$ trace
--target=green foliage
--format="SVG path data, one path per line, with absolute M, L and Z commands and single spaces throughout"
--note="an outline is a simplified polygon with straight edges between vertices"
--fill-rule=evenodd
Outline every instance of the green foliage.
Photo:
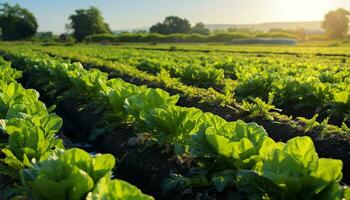
M 303 123 L 305 124 L 305 132 L 306 132 L 313 129 L 314 128 L 320 124 L 317 121 L 318 114 L 314 115 L 311 119 L 307 119 L 303 117 L 299 117 L 296 119 L 298 119 Z
M 38 26 L 36 19 L 32 13 L 26 9 L 21 7 L 17 4 L 13 6 L 10 5 L 6 3 L 5 4 L 1 4 L 0 13 L 0 27 L 2 31 L 2 39 L 5 40 L 19 40 L 26 39 L 32 37 L 36 33 Z
M 18 55 L 14 60 L 22 58 L 28 72 L 33 75 L 33 79 L 41 82 L 48 91 L 55 88 L 44 83 L 59 83 L 56 87 L 65 88 L 66 93 L 78 90 L 81 98 L 91 99 L 97 104 L 109 105 L 117 116 L 127 115 L 123 120 L 141 126 L 134 126 L 137 131 L 150 133 L 150 142 L 156 142 L 160 145 L 171 145 L 178 157 L 190 158 L 197 170 L 191 170 L 193 176 L 176 178 L 185 186 L 211 186 L 219 191 L 229 190 L 236 188 L 250 195 L 249 198 L 256 199 L 270 198 L 281 199 L 291 199 L 303 198 L 305 193 L 306 199 L 340 199 L 342 195 L 346 195 L 346 190 L 340 186 L 342 162 L 338 160 L 318 158 L 314 145 L 309 137 L 298 137 L 290 140 L 286 143 L 276 142 L 271 139 L 263 128 L 254 123 L 246 123 L 242 121 L 229 122 L 213 114 L 200 112 L 196 109 L 185 108 L 176 106 L 179 96 L 172 96 L 160 89 L 149 89 L 128 84 L 118 79 L 108 81 L 99 73 L 92 70 L 91 75 L 78 64 L 63 63 L 59 60 L 48 62 L 40 61 L 40 54 L 23 54 L 11 52 Z M 275 72 L 281 69 L 277 62 L 272 66 L 270 60 L 258 60 L 260 64 L 249 63 L 243 67 L 238 62 L 228 66 L 219 65 L 228 68 L 235 66 L 231 72 L 236 76 L 237 80 L 246 80 L 247 83 L 254 73 L 260 72 L 262 68 L 271 67 L 262 73 L 263 78 L 258 84 L 273 91 L 265 91 L 267 98 L 274 96 L 273 100 L 282 96 L 289 100 L 301 100 L 310 96 L 320 104 L 334 99 L 334 95 L 341 90 L 343 86 L 327 90 L 326 84 L 320 81 L 315 81 L 315 76 L 307 79 L 315 71 L 302 70 L 304 65 L 297 65 L 295 70 L 282 71 L 281 74 L 292 76 L 299 73 L 307 73 L 300 78 L 283 81 Z M 85 164 L 77 167 L 88 173 L 95 186 L 102 174 L 94 177 L 94 172 L 88 170 Z M 322 81 L 346 80 L 347 72 L 332 79 L 323 77 Z M 131 67 L 120 64 L 114 67 L 125 69 L 124 73 L 132 71 Z M 270 109 L 260 99 L 258 109 Z M 92 192 L 88 197 L 93 197 L 93 191 L 91 187 L 86 187 L 82 193 Z M 337 101 L 344 103 L 347 95 L 338 95 Z M 214 63 L 206 63 L 208 57 L 201 57 L 203 67 Z M 105 187 L 101 187 L 94 192 L 103 195 Z M 167 187 L 177 185 L 175 181 L 169 181 Z M 89 59 L 89 54 L 80 53 L 80 56 Z M 98 59 L 92 60 L 98 64 L 105 63 Z M 306 102 L 302 106 L 312 106 L 311 102 Z M 131 54 L 124 54 L 125 58 L 129 59 Z M 117 60 L 123 58 L 117 57 L 111 57 Z M 101 59 L 105 55 L 99 55 Z M 247 67 L 251 73 L 247 73 Z
M 65 151 L 63 150 L 57 151 L 47 159 L 37 164 L 31 168 L 22 170 L 21 175 L 22 182 L 28 189 L 28 191 L 31 197 L 37 199 L 53 199 L 57 200 L 62 199 L 67 199 L 76 200 L 81 199 L 90 191 L 94 188 L 94 184 L 106 175 L 110 175 L 111 171 L 115 164 L 115 160 L 113 156 L 108 154 L 98 155 L 96 157 L 92 157 L 86 152 L 80 149 L 73 148 Z
M 60 140 L 54 138 L 55 134 L 58 132 L 62 125 L 62 119 L 53 114 L 49 114 L 44 104 L 38 100 L 39 96 L 37 92 L 33 90 L 25 90 L 21 85 L 16 82 L 12 82 L 8 85 L 4 85 L 3 89 L 0 93 L 1 105 L 0 103 L 1 117 L 5 120 L 2 126 L 2 130 L 8 135 L 8 143 L 2 151 L 6 157 L 2 160 L 5 164 L 14 169 L 19 169 L 32 166 L 32 162 L 38 161 L 47 156 L 52 149 L 59 148 L 64 148 Z
M 139 189 L 124 181 L 115 179 L 114 180 L 110 180 L 109 175 L 104 176 L 106 177 L 101 178 L 95 187 L 93 191 L 89 193 L 86 199 L 89 200 L 137 200 L 151 200 L 154 199 L 150 196 L 143 194 Z
M 268 33 L 263 33 L 255 34 L 255 37 L 258 38 L 282 38 L 297 39 L 297 36 L 295 34 L 280 32 L 272 32 Z
M 32 166 L 32 162 L 38 161 L 46 157 L 50 153 L 51 149 L 58 148 L 64 148 L 60 140 L 56 140 L 52 138 L 45 138 L 44 132 L 37 127 L 32 128 L 26 127 L 21 128 L 15 127 L 10 127 L 18 129 L 9 136 L 8 147 L 1 150 L 5 155 L 4 163 L 13 168 L 14 169 L 19 169 Z
M 199 23 L 195 24 L 192 28 L 190 32 L 193 33 L 199 34 L 202 35 L 209 35 L 210 31 L 211 30 L 207 29 L 203 23 Z
M 265 159 L 256 167 L 257 172 L 277 185 L 283 192 L 284 198 L 295 199 L 301 198 L 306 199 L 316 198 L 319 199 L 341 199 L 341 189 L 338 183 L 342 177 L 342 161 L 333 159 L 318 158 L 315 148 L 312 141 L 309 137 L 297 137 L 288 141 L 286 144 L 274 149 L 271 153 L 267 154 Z
M 7 84 L 12 82 L 20 78 L 21 78 L 22 74 L 21 72 L 14 69 L 10 67 L 10 64 L 5 61 L 1 58 L 0 59 L 0 78 L 1 82 L 3 82 Z M 3 90 L 2 88 L 1 90 Z
M 124 103 L 127 98 L 146 92 L 146 87 L 138 87 L 136 86 L 123 81 L 120 79 L 112 79 L 108 80 L 107 85 L 109 88 L 108 95 L 109 103 L 117 116 L 124 118 L 126 117 L 127 113 L 124 107 Z
M 191 30 L 191 26 L 188 20 L 187 19 L 183 19 L 175 16 L 167 16 L 162 23 L 157 23 L 157 24 L 152 26 L 149 31 L 152 33 L 166 34 L 179 33 L 187 33 Z
M 272 120 L 274 120 L 274 117 L 270 111 L 277 110 L 274 105 L 267 103 L 263 101 L 259 98 L 254 98 L 256 99 L 253 99 L 252 103 L 249 102 L 245 100 L 243 100 L 242 104 L 243 108 L 247 109 L 250 114 L 251 117 L 257 117 L 261 116 L 265 119 Z
M 76 40 L 79 41 L 83 41 L 85 37 L 89 35 L 107 33 L 111 33 L 111 31 L 107 23 L 105 23 L 100 11 L 95 7 L 89 7 L 91 8 L 85 10 L 81 9 L 75 11 L 75 14 L 71 15 L 70 15 L 69 19 L 71 20 L 70 27 L 74 30 L 73 34 Z
M 350 114 L 343 111 L 348 110 L 350 109 L 350 92 L 346 91 L 342 91 L 332 94 L 334 95 L 334 99 L 332 103 L 330 104 L 331 106 L 329 110 L 329 112 L 333 115 L 338 115 L 336 116 L 343 115 L 342 118 L 343 116 L 345 120 L 349 120 L 350 118 Z
M 350 12 L 344 9 L 340 8 L 339 9 L 332 11 L 331 11 L 325 15 L 324 20 L 322 24 L 322 27 L 326 30 L 328 35 L 333 39 L 339 39 L 343 38 L 347 35 L 349 28 L 349 20 L 348 15 L 350 15 Z
M 272 148 L 274 143 L 272 139 L 268 137 L 266 131 L 261 127 L 253 123 L 246 124 L 242 121 L 232 122 L 225 122 L 219 119 L 218 121 L 215 116 L 211 116 L 212 125 L 208 125 L 207 129 L 201 131 L 192 137 L 193 148 L 191 149 L 191 153 L 195 156 L 208 161 L 204 163 L 212 168 L 224 169 L 227 167 L 235 169 L 250 169 L 255 163 L 259 161 L 259 154 L 267 154 L 270 148 Z
M 194 30 L 190 33 L 173 33 L 169 34 L 147 33 L 125 33 L 117 35 L 107 34 L 98 34 L 87 36 L 85 39 L 86 42 L 94 42 L 92 43 L 101 42 L 108 42 L 112 43 L 119 42 L 131 43 L 144 42 L 171 43 L 196 43 L 219 42 L 229 42 L 234 39 L 251 38 L 254 36 L 243 33 L 221 33 L 217 34 L 203 35 L 205 31 L 199 31 L 202 33 L 198 33 Z
M 175 106 L 170 105 L 164 108 L 156 108 L 151 110 L 147 110 L 140 113 L 140 119 L 145 123 L 146 123 L 148 128 L 152 131 L 155 136 L 161 143 L 170 144 L 174 146 L 176 154 L 181 155 L 185 153 L 188 144 L 191 136 L 196 133 L 199 128 L 200 124 L 200 119 L 203 114 L 201 110 L 194 108 L 186 108 Z
M 179 95 L 171 96 L 166 92 L 164 90 L 158 89 L 152 89 L 150 88 L 139 94 L 130 97 L 125 100 L 125 104 L 124 106 L 128 113 L 130 114 L 137 119 L 138 119 L 142 116 L 139 115 L 143 112 L 149 112 L 154 109 L 157 108 L 164 108 L 168 106 L 175 105 L 179 99 Z

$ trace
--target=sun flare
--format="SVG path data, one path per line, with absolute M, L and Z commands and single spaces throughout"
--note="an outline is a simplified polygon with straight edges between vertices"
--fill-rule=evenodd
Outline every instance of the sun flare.
M 327 0 L 322 1 L 320 0 L 274 0 L 272 8 L 273 8 L 271 15 L 279 16 L 281 19 L 285 19 L 289 21 L 298 21 L 317 20 L 321 20 L 326 12 L 330 10 L 335 9 L 337 8 L 337 4 L 334 2 Z

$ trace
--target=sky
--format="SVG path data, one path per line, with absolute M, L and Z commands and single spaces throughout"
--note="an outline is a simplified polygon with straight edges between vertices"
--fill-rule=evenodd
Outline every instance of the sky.
M 148 27 L 163 20 L 166 16 L 173 15 L 188 19 L 193 24 L 198 22 L 202 22 L 206 24 L 247 24 L 269 22 L 306 21 L 318 21 L 322 20 L 325 13 L 340 7 L 350 10 L 350 0 L 0 0 L 0 3 L 8 3 L 13 4 L 17 3 L 33 12 L 37 19 L 39 24 L 39 31 L 52 31 L 55 33 L 60 33 L 64 32 L 65 23 L 67 25 L 69 15 L 73 14 L 76 9 L 84 9 L 90 6 L 95 6 L 101 10 L 106 21 L 110 26 L 112 30 Z

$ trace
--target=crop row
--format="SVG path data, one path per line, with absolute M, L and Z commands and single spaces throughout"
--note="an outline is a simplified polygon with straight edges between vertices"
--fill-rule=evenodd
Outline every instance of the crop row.
M 245 45 L 238 46 L 214 44 L 200 45 L 186 44 L 182 44 L 159 44 L 155 45 L 137 44 L 127 44 L 119 45 L 123 48 L 146 50 L 169 51 L 175 50 L 181 52 L 202 52 L 209 53 L 211 52 L 228 53 L 258 54 L 263 55 L 279 55 L 277 56 L 286 55 L 315 55 L 321 58 L 325 56 L 328 57 L 349 57 L 349 47 L 343 46 L 331 47 L 327 46 L 323 46 L 319 44 L 313 46 L 312 44 L 303 46 L 259 46 L 261 47 Z
M 321 121 L 328 118 L 332 124 L 342 125 L 343 121 L 349 124 L 349 117 L 350 103 L 349 99 L 350 92 L 347 86 L 350 81 L 350 76 L 349 65 L 345 59 L 330 59 L 328 58 L 320 59 L 313 56 L 285 56 L 278 59 L 272 56 L 264 57 L 256 57 L 250 54 L 249 59 L 244 55 L 238 55 L 226 54 L 222 55 L 214 53 L 205 54 L 186 52 L 188 53 L 131 50 L 127 50 L 112 48 L 103 48 L 75 47 L 68 50 L 70 57 L 76 55 L 79 51 L 79 57 L 86 56 L 91 59 L 91 57 L 111 62 L 115 64 L 125 64 L 154 75 L 167 76 L 175 78 L 179 78 L 181 82 L 190 85 L 207 88 L 211 87 L 216 89 L 228 98 L 235 98 L 230 101 L 246 101 L 251 102 L 251 99 L 259 98 L 281 109 L 283 113 L 297 117 L 304 117 L 311 118 L 317 114 Z M 45 51 L 63 55 L 67 54 L 67 48 L 51 48 L 43 50 Z
M 111 180 L 112 170 L 115 165 L 115 158 L 109 154 L 99 154 L 92 156 L 83 150 L 76 148 L 65 150 L 61 139 L 58 139 L 57 135 L 62 125 L 62 119 L 51 112 L 52 108 L 47 109 L 44 103 L 39 100 L 39 93 L 32 89 L 25 89 L 15 80 L 21 77 L 21 72 L 11 68 L 10 65 L 1 59 L 0 62 L 0 104 L 1 130 L 0 134 L 1 142 L 0 173 L 6 177 L 7 181 L 14 182 L 21 182 L 21 184 L 12 187 L 8 185 L 3 186 L 0 190 L 2 194 L 0 198 L 9 199 L 16 195 L 21 195 L 29 199 L 67 199 L 76 200 L 84 198 L 91 199 L 154 199 L 150 197 L 142 194 L 140 190 L 126 182 L 117 179 Z
M 327 86 L 317 84 L 312 81 L 307 83 L 301 83 L 291 80 L 290 82 L 286 81 L 282 78 L 278 79 L 266 78 L 265 75 L 270 76 L 271 73 L 264 72 L 264 76 L 258 75 L 254 77 L 245 76 L 245 68 L 251 67 L 253 71 L 258 72 L 271 65 L 272 59 L 254 61 L 240 60 L 244 63 L 237 62 L 238 67 L 235 73 L 247 78 L 242 78 L 242 86 L 235 82 L 237 91 L 240 91 L 242 97 L 238 98 L 238 94 L 235 99 L 230 92 L 232 89 L 227 88 L 226 94 L 222 94 L 210 88 L 208 90 L 186 85 L 180 81 L 173 78 L 163 71 L 158 75 L 152 75 L 139 70 L 133 66 L 98 58 L 94 58 L 93 55 L 101 57 L 102 53 L 98 54 L 98 52 L 105 52 L 100 49 L 95 51 L 91 48 L 85 47 L 81 48 L 75 47 L 73 49 L 55 48 L 46 49 L 35 47 L 27 47 L 25 51 L 29 51 L 33 48 L 37 50 L 48 52 L 53 56 L 63 57 L 82 62 L 87 66 L 94 67 L 98 67 L 106 71 L 110 71 L 112 76 L 121 77 L 125 80 L 134 82 L 138 80 L 145 80 L 140 83 L 158 84 L 157 86 L 177 93 L 181 93 L 183 97 L 198 99 L 202 102 L 220 107 L 229 108 L 231 115 L 249 114 L 253 118 L 261 117 L 270 120 L 276 120 L 283 123 L 287 122 L 291 126 L 298 126 L 298 124 L 306 124 L 304 131 L 314 130 L 323 135 L 334 133 L 339 133 L 339 135 L 348 135 L 349 131 L 347 124 L 342 122 L 346 117 L 349 109 L 347 109 L 348 105 L 346 90 L 340 92 Z M 288 116 L 278 114 L 279 109 L 275 106 L 260 99 L 249 96 L 249 94 L 255 95 L 268 96 L 268 101 L 279 99 L 286 104 L 284 111 L 288 114 L 293 114 L 298 118 L 297 123 L 290 121 Z M 275 80 L 273 86 L 275 93 L 264 94 L 273 85 L 267 86 L 269 80 Z M 327 97 L 331 103 L 324 102 L 320 103 L 319 99 L 323 96 Z M 287 67 L 293 61 L 289 59 L 283 66 Z M 340 127 L 328 126 L 334 123 L 341 125 Z M 296 111 L 305 117 L 299 118 L 298 114 L 294 114 Z M 333 118 L 329 120 L 329 113 L 333 113 Z M 240 99 L 243 100 L 242 104 L 235 102 Z M 337 97 L 337 100 L 330 100 L 330 97 Z M 218 61 L 217 66 L 224 65 Z M 125 60 L 130 57 L 126 53 Z M 277 93 L 281 98 L 275 98 Z M 299 67 L 295 67 L 297 70 L 302 64 L 298 64 Z M 74 49 L 79 49 L 78 54 Z M 275 63 L 275 68 L 280 65 Z M 303 99 L 310 99 L 313 101 L 307 100 L 303 101 Z M 293 108 L 293 105 L 297 107 L 297 109 Z M 323 121 L 319 124 L 317 121 Z M 321 104 L 324 105 L 322 110 Z M 316 113 L 320 113 L 319 117 Z M 311 66 L 317 66 L 316 64 Z M 272 71 L 278 71 L 277 69 Z M 313 71 L 312 69 L 309 74 Z
M 47 91 L 55 92 L 58 88 L 73 88 L 81 95 L 85 95 L 98 102 L 102 105 L 106 105 L 113 110 L 115 120 L 124 123 L 131 123 L 141 132 L 150 133 L 149 140 L 167 147 L 184 162 L 188 162 L 197 169 L 188 177 L 175 176 L 164 185 L 164 187 L 180 186 L 185 187 L 211 185 L 219 191 L 224 191 L 236 189 L 244 193 L 250 198 L 259 198 L 267 197 L 281 199 L 295 199 L 299 198 L 308 199 L 335 199 L 348 198 L 348 190 L 339 184 L 342 177 L 342 161 L 333 159 L 319 158 L 312 141 L 309 137 L 296 137 L 284 143 L 272 140 L 263 128 L 254 123 L 246 123 L 242 121 L 229 122 L 211 113 L 205 113 L 195 108 L 187 108 L 176 106 L 179 95 L 172 96 L 160 89 L 154 89 L 141 86 L 136 86 L 118 79 L 108 79 L 106 74 L 96 70 L 85 70 L 79 63 L 71 64 L 53 60 L 44 60 L 18 53 L 10 55 L 11 59 L 17 63 L 22 63 L 29 72 L 31 81 L 46 83 Z

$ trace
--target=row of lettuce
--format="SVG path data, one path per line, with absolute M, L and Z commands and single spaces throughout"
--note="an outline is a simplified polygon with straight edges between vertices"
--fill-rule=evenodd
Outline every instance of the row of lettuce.
M 53 199 L 62 200 L 66 199 L 77 200 L 84 198 L 89 199 L 153 199 L 152 197 L 142 194 L 140 190 L 126 182 L 116 179 L 112 180 L 112 170 L 115 165 L 115 158 L 109 154 L 98 154 L 93 156 L 81 149 L 75 148 L 65 150 L 61 139 L 57 137 L 62 125 L 62 119 L 58 116 L 51 112 L 52 108 L 47 108 L 43 102 L 39 101 L 39 93 L 32 89 L 25 89 L 15 80 L 21 77 L 21 72 L 11 68 L 10 64 L 1 59 L 0 62 L 0 110 L 1 120 L 0 145 L 1 149 L 0 158 L 0 173 L 8 179 L 22 183 L 12 187 L 8 187 L 8 191 L 18 191 L 14 193 L 3 191 L 1 198 L 7 199 L 17 195 L 24 196 L 29 199 Z
M 320 115 L 343 119 L 346 121 L 350 121 L 350 91 L 348 87 L 350 80 L 350 76 L 349 63 L 343 58 L 338 59 L 332 58 L 321 58 L 313 56 L 302 56 L 295 60 L 295 56 L 282 56 L 278 60 L 272 55 L 265 57 L 257 57 L 251 54 L 248 59 L 245 55 L 227 55 L 213 53 L 211 54 L 197 53 L 168 52 L 133 50 L 126 50 L 114 48 L 98 48 L 94 50 L 89 49 L 85 51 L 86 55 L 129 65 L 134 66 L 138 69 L 155 75 L 159 74 L 164 70 L 169 73 L 171 77 L 178 78 L 184 83 L 190 85 L 207 88 L 211 87 L 216 88 L 221 88 L 220 93 L 227 94 L 233 93 L 235 99 L 244 100 L 251 98 L 260 98 L 266 102 L 270 102 L 280 108 L 291 107 L 296 112 L 307 108 L 310 113 L 320 113 Z
M 299 56 L 297 61 L 294 56 L 282 56 L 278 60 L 272 55 L 261 57 L 252 53 L 249 58 L 244 54 L 201 53 L 197 52 L 170 52 L 121 49 L 112 47 L 83 46 L 66 49 L 66 47 L 44 48 L 38 49 L 58 56 L 62 56 L 88 63 L 94 66 L 103 66 L 130 74 L 134 76 L 149 79 L 149 74 L 158 78 L 160 82 L 184 91 L 191 89 L 189 93 L 194 92 L 206 97 L 213 96 L 209 101 L 215 101 L 223 104 L 232 105 L 237 101 L 245 104 L 262 102 L 258 106 L 267 114 L 270 108 L 279 107 L 284 114 L 307 118 L 318 117 L 320 121 L 325 120 L 325 122 L 342 126 L 346 131 L 350 118 L 350 91 L 347 86 L 350 82 L 350 76 L 349 65 L 344 58 L 322 58 L 310 55 Z M 248 110 L 252 107 L 246 106 Z
M 340 184 L 342 177 L 342 161 L 318 157 L 312 140 L 307 136 L 294 138 L 285 143 L 277 142 L 270 138 L 263 128 L 254 123 L 246 123 L 242 121 L 229 122 L 211 113 L 205 113 L 195 108 L 187 108 L 176 106 L 179 96 L 171 96 L 166 92 L 160 89 L 154 89 L 143 86 L 136 86 L 118 79 L 108 79 L 107 74 L 95 69 L 85 70 L 79 62 L 71 64 L 51 59 L 47 60 L 38 54 L 8 53 L 7 57 L 11 58 L 15 63 L 20 63 L 28 72 L 32 80 L 47 83 L 46 90 L 53 92 L 59 88 L 78 91 L 82 95 L 113 110 L 115 121 L 121 121 L 125 123 L 133 123 L 138 132 L 152 133 L 150 140 L 155 143 L 170 147 L 176 156 L 196 168 L 189 177 L 175 175 L 165 183 L 164 187 L 180 186 L 184 187 L 209 186 L 215 187 L 217 191 L 225 191 L 238 190 L 252 199 L 270 198 L 275 199 L 350 199 L 349 188 Z
M 185 52 L 203 52 L 210 53 L 215 52 L 224 53 L 247 53 L 266 54 L 289 55 L 308 55 L 331 56 L 349 56 L 349 47 L 345 46 L 333 46 L 325 44 L 312 44 L 300 46 L 283 46 L 279 45 L 273 46 L 253 46 L 255 45 L 234 46 L 218 44 L 205 44 L 201 45 L 195 44 L 158 44 L 156 45 L 139 43 L 137 44 L 121 44 L 118 46 L 113 46 L 116 47 L 129 48 L 133 49 L 160 50 L 166 51 L 173 50 Z

